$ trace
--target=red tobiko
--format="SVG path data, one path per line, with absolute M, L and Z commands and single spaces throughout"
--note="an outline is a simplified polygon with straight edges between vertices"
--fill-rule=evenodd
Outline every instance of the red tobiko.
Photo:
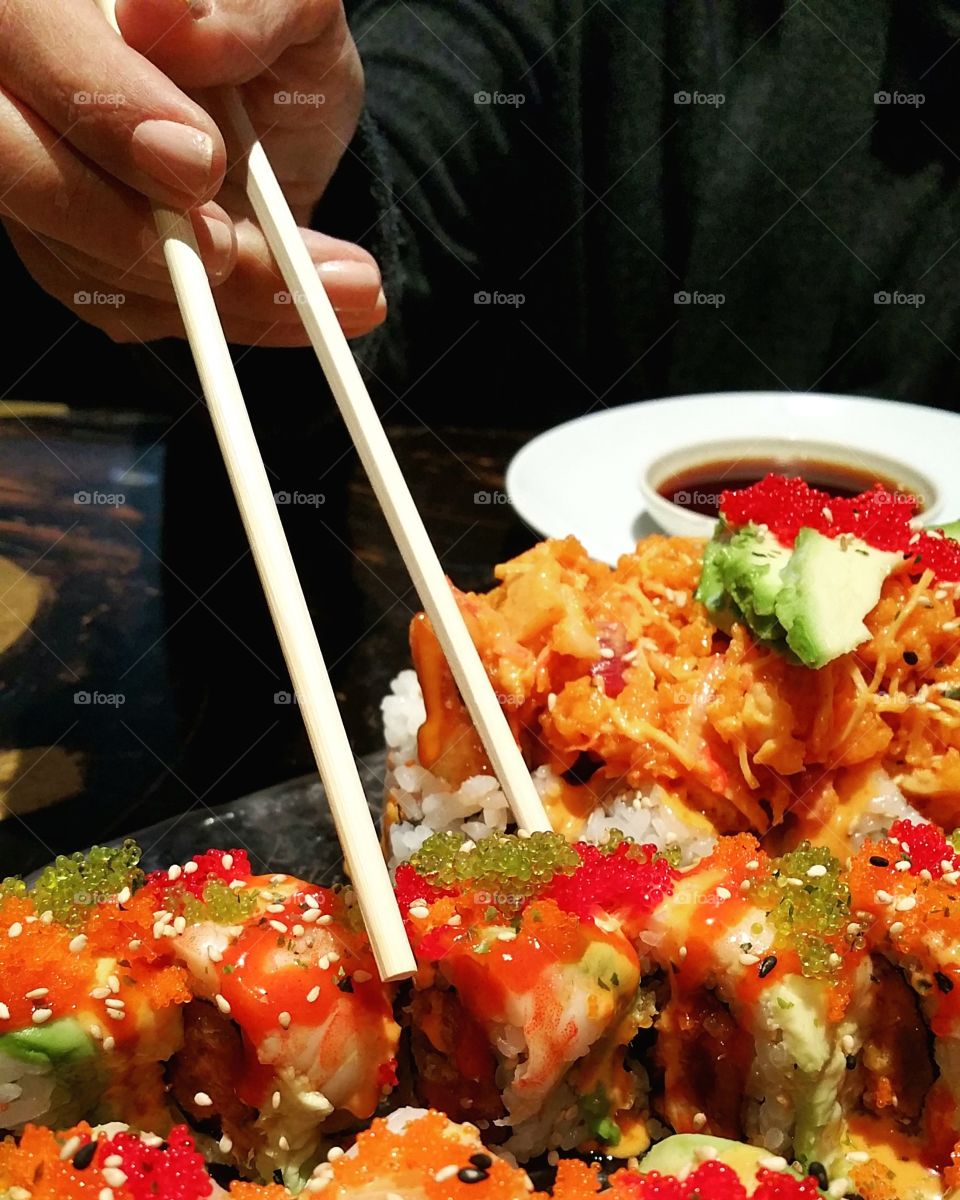
M 444 896 L 451 896 L 456 894 L 453 890 L 438 887 L 429 882 L 424 876 L 420 875 L 412 865 L 405 863 L 397 867 L 395 875 L 395 891 L 399 908 L 406 918 L 410 906 L 420 899 L 428 905 Z
M 679 874 L 653 845 L 639 846 L 623 841 L 612 852 L 579 842 L 575 847 L 582 863 L 571 875 L 555 875 L 542 897 L 554 900 L 560 908 L 587 920 L 600 910 L 631 918 L 650 912 L 673 891 L 673 883 Z
M 915 559 L 917 565 L 932 570 L 936 578 L 946 581 L 960 581 L 960 543 L 946 538 L 938 531 L 926 532 L 916 529 L 914 522 L 920 507 L 917 498 L 906 493 L 892 492 L 879 485 L 857 496 L 844 498 L 811 487 L 799 478 L 771 474 L 749 488 L 721 493 L 720 510 L 728 525 L 735 528 L 751 523 L 766 526 L 783 545 L 792 547 L 801 528 L 812 528 L 829 537 L 852 534 L 877 549 L 901 553 Z
M 960 869 L 960 857 L 938 826 L 927 823 L 917 823 L 907 820 L 897 820 L 890 829 L 888 837 L 897 844 L 894 851 L 897 861 L 910 861 L 909 874 L 916 875 L 925 870 L 934 878 L 941 878 L 945 872 Z
M 149 1147 L 136 1134 L 120 1133 L 100 1144 L 97 1162 L 102 1166 L 108 1158 L 119 1158 L 119 1168 L 127 1178 L 122 1188 L 134 1200 L 154 1200 L 161 1196 L 166 1200 L 208 1200 L 211 1193 L 211 1182 L 201 1154 L 197 1152 L 193 1140 L 185 1125 L 172 1129 L 165 1144 Z
M 167 870 L 158 870 L 147 875 L 146 884 L 162 895 L 175 887 L 182 887 L 199 899 L 203 898 L 204 886 L 213 879 L 228 884 L 236 880 L 245 880 L 253 874 L 248 854 L 244 850 L 235 849 L 231 850 L 209 850 L 192 858 L 191 862 L 196 865 L 196 870 L 183 870 L 174 881 Z
M 708 1160 L 699 1166 L 682 1180 L 654 1172 L 643 1174 L 619 1172 L 611 1178 L 611 1195 L 628 1200 L 746 1200 L 749 1193 L 734 1168 L 715 1160 Z M 763 1169 L 757 1173 L 758 1186 L 752 1194 L 754 1200 L 814 1200 L 822 1195 L 814 1179 L 809 1176 L 801 1180 L 784 1173 Z

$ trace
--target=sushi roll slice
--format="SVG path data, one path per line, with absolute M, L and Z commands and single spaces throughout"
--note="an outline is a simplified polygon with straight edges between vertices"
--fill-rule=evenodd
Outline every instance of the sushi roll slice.
M 399 1028 L 393 1018 L 391 990 L 381 984 L 352 891 L 317 887 L 287 875 L 255 876 L 244 852 L 212 851 L 150 877 L 136 901 L 152 910 L 154 942 L 163 945 L 188 971 L 194 1000 L 184 1010 L 184 1045 L 171 1061 L 168 1074 L 174 1100 L 198 1129 L 214 1134 L 226 1159 L 268 1178 L 278 1169 L 294 1185 L 311 1166 L 325 1134 L 351 1128 L 370 1118 L 394 1084 Z
M 569 846 L 556 834 L 496 835 L 474 844 L 453 833 L 432 836 L 411 861 L 397 870 L 397 889 L 419 965 L 406 1017 L 410 1025 L 415 1089 L 420 1101 L 477 1124 L 488 1139 L 499 1142 L 521 1161 L 549 1149 L 583 1147 L 626 1158 L 648 1147 L 647 1074 L 631 1044 L 652 1025 L 656 999 L 641 983 L 649 961 L 640 946 L 648 913 L 672 886 L 675 870 L 653 849 L 622 841 L 603 850 L 587 845 Z
M 840 863 L 827 850 L 805 844 L 776 860 L 766 855 L 749 834 L 721 839 L 713 854 L 681 877 L 653 914 L 654 928 L 661 936 L 652 951 L 662 967 L 668 995 L 657 1025 L 656 1055 L 663 1072 L 663 1111 L 669 1125 L 679 1133 L 705 1133 L 755 1143 L 773 1154 L 832 1169 L 840 1153 L 851 1078 L 846 1067 L 859 1050 L 870 982 L 870 962 L 851 934 L 850 896 Z
M 282 1186 L 235 1182 L 222 1187 L 198 1151 L 188 1130 L 183 1126 L 172 1128 L 164 1141 L 158 1135 L 134 1133 L 121 1126 L 97 1129 L 83 1124 L 59 1133 L 44 1127 L 27 1126 L 19 1140 L 9 1139 L 0 1145 L 0 1200 L 169 1200 L 288 1200 L 290 1193 Z
M 858 1066 L 865 1138 L 899 1144 L 926 1167 L 955 1170 L 960 1156 L 960 853 L 936 825 L 903 820 L 894 825 L 886 837 L 866 843 L 852 863 L 850 874 L 855 914 L 872 961 L 874 981 L 870 1018 Z
M 138 872 L 139 851 L 131 845 L 117 850 L 95 849 L 88 854 L 58 859 L 31 889 L 18 879 L 4 881 L 0 894 L 0 1129 L 17 1130 L 29 1122 L 65 1126 L 81 1119 L 128 1121 L 162 1129 L 170 1125 L 162 1065 L 183 1043 L 181 1008 L 189 998 L 186 972 L 152 949 L 150 927 L 126 908 L 142 875 Z

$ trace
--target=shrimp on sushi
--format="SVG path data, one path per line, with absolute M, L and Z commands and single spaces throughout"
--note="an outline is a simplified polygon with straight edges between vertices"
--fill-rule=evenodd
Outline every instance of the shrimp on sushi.
M 434 835 L 397 874 L 398 893 L 419 964 L 408 1013 L 419 1098 L 457 1118 L 475 1121 L 522 1161 L 549 1148 L 591 1147 L 623 1157 L 645 1150 L 650 1141 L 646 1123 L 647 1075 L 631 1044 L 652 1023 L 653 996 L 641 985 L 644 963 L 633 942 L 655 902 L 672 886 L 673 868 L 653 850 L 623 842 L 608 853 L 586 846 L 569 847 L 557 834 L 495 835 L 474 845 L 457 833 Z
M 55 861 L 31 889 L 16 878 L 0 884 L 0 1128 L 17 1131 L 28 1122 L 65 1126 L 81 1119 L 122 1120 L 164 1129 L 171 1125 L 162 1066 L 183 1043 L 182 1007 L 190 997 L 186 972 L 153 949 L 149 929 L 128 906 L 142 876 L 137 867 L 140 852 L 130 844 L 120 849 L 99 849 Z
M 153 907 L 155 936 L 188 971 L 194 998 L 184 1012 L 184 1046 L 171 1060 L 169 1075 L 174 1099 L 197 1127 L 214 1135 L 226 1159 L 270 1177 L 276 1169 L 295 1183 L 302 1168 L 308 1171 L 326 1133 L 352 1128 L 371 1117 L 394 1083 L 399 1029 L 393 1018 L 391 990 L 381 984 L 352 891 L 319 888 L 287 875 L 255 876 L 245 853 L 212 851 L 150 877 L 138 900 Z

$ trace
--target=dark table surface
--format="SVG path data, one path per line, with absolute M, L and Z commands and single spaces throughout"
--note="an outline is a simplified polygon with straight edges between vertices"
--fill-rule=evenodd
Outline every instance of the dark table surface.
M 191 815 L 312 770 L 312 759 L 226 485 L 200 411 L 171 429 L 171 419 L 0 405 L 0 814 L 0 873 L 29 871 L 57 853 L 113 838 L 183 812 Z M 381 746 L 379 704 L 394 674 L 409 663 L 406 629 L 419 604 L 367 481 L 350 450 L 328 434 L 324 452 L 307 454 L 307 468 L 273 453 L 269 430 L 261 441 L 279 492 L 291 499 L 281 507 L 355 751 L 366 756 Z M 492 584 L 492 567 L 536 540 L 507 504 L 503 489 L 504 466 L 531 433 L 413 422 L 387 429 L 446 571 L 462 589 L 484 589 Z

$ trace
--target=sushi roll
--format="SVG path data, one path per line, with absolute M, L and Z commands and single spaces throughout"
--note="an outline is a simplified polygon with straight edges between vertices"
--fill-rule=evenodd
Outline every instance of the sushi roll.
M 668 994 L 657 1023 L 656 1056 L 663 1073 L 663 1112 L 670 1127 L 679 1133 L 705 1133 L 754 1143 L 771 1153 L 831 1171 L 841 1152 L 851 1075 L 847 1068 L 860 1047 L 870 982 L 870 962 L 849 931 L 852 920 L 850 894 L 841 865 L 827 850 L 804 844 L 779 859 L 769 858 L 750 835 L 721 839 L 712 855 L 683 875 L 653 913 L 653 929 L 661 935 L 652 950 L 662 969 Z
M 149 1200 L 226 1200 L 288 1200 L 290 1193 L 282 1186 L 234 1182 L 222 1187 L 204 1161 L 186 1127 L 174 1127 L 163 1141 L 158 1135 L 131 1132 L 121 1125 L 98 1129 L 82 1124 L 59 1133 L 44 1127 L 27 1126 L 18 1140 L 9 1139 L 0 1145 L 0 1200 Z
M 163 1074 L 164 1063 L 182 1046 L 182 1007 L 190 997 L 186 972 L 153 949 L 150 926 L 126 908 L 142 876 L 137 867 L 140 852 L 130 844 L 118 850 L 94 849 L 88 854 L 58 859 L 30 889 L 19 879 L 6 880 L 0 887 L 0 1128 L 17 1131 L 28 1122 L 67 1126 L 82 1118 L 127 1121 L 161 1129 L 171 1125 Z
M 311 1168 L 324 1136 L 368 1120 L 394 1085 L 399 1029 L 393 1017 L 391 989 L 382 986 L 351 890 L 319 888 L 287 875 L 255 876 L 244 851 L 211 851 L 150 877 L 135 901 L 151 913 L 154 942 L 164 947 L 188 972 L 193 999 L 183 1012 L 184 1042 L 168 1065 L 172 1097 L 195 1127 L 214 1136 L 225 1159 L 269 1179 L 277 1169 L 293 1185 Z
M 675 870 L 655 849 L 621 841 L 602 850 L 584 844 L 572 847 L 556 834 L 494 835 L 475 844 L 453 833 L 434 835 L 397 874 L 397 890 L 419 966 L 405 1018 L 410 1027 L 415 1091 L 420 1101 L 477 1124 L 487 1136 L 523 1161 L 548 1149 L 581 1147 L 628 1158 L 649 1146 L 646 1072 L 636 1045 L 652 1025 L 656 999 L 641 983 L 649 962 L 642 938 L 649 912 L 672 886 Z
M 861 938 L 871 956 L 874 980 L 870 1018 L 859 1062 L 863 1139 L 896 1143 L 924 1166 L 955 1171 L 960 1150 L 960 853 L 936 825 L 901 820 L 893 826 L 886 837 L 866 843 L 852 863 L 850 875 L 855 916 L 862 929 Z

